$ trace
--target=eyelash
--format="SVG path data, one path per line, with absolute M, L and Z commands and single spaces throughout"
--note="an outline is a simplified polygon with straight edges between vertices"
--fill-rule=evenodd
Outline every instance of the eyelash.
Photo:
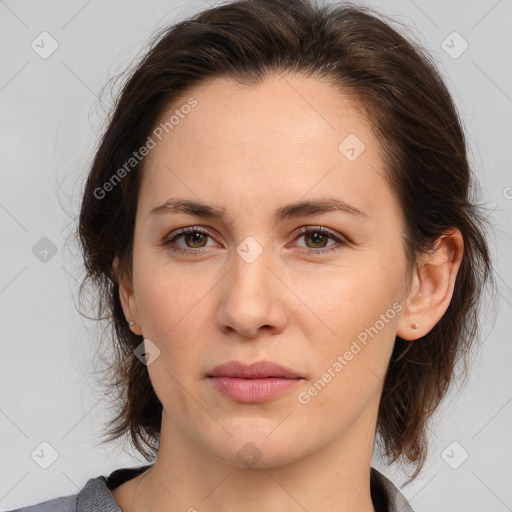
M 301 227 L 295 237 L 301 237 L 306 234 L 315 233 L 319 233 L 336 241 L 339 245 L 336 247 L 316 249 L 306 248 L 303 252 L 316 255 L 323 254 L 335 251 L 349 244 L 343 239 L 324 227 L 318 226 L 310 226 L 308 227 Z M 199 249 L 186 249 L 179 247 L 172 247 L 171 245 L 176 240 L 184 235 L 191 233 L 200 233 L 213 238 L 209 233 L 201 228 L 195 227 L 187 227 L 179 230 L 173 237 L 162 240 L 161 245 L 176 253 L 189 254 L 197 254 L 203 251 Z

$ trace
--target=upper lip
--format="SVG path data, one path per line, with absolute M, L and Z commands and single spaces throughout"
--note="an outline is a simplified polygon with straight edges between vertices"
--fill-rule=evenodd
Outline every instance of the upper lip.
M 208 375 L 208 377 L 217 377 L 221 376 L 226 377 L 251 378 L 267 378 L 272 377 L 296 379 L 302 377 L 289 368 L 273 362 L 267 361 L 260 361 L 248 364 L 238 361 L 229 361 L 229 362 L 216 366 Z

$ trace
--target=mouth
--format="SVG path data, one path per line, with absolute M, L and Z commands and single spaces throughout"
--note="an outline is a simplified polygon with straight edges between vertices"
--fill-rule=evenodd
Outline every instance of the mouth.
M 237 361 L 231 361 L 215 367 L 207 376 L 210 377 L 228 377 L 248 379 L 278 378 L 293 379 L 299 379 L 303 377 L 291 369 L 276 363 L 268 361 L 261 361 L 247 364 Z
M 250 364 L 245 364 L 238 361 L 231 361 L 214 368 L 207 376 L 216 390 L 232 400 L 243 403 L 258 403 L 267 401 L 284 393 L 306 380 L 296 372 L 284 366 L 268 361 L 262 361 Z

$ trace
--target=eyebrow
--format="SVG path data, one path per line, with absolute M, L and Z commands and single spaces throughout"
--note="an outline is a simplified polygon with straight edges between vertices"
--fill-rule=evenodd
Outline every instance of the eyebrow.
M 364 212 L 353 206 L 337 198 L 321 198 L 315 200 L 303 201 L 292 203 L 279 208 L 275 211 L 274 216 L 275 221 L 278 222 L 288 219 L 299 217 L 336 211 L 345 213 L 368 220 L 368 215 Z M 225 208 L 207 204 L 191 200 L 178 198 L 170 198 L 160 205 L 153 208 L 150 212 L 150 216 L 177 213 L 184 213 L 200 217 L 224 220 L 226 215 Z

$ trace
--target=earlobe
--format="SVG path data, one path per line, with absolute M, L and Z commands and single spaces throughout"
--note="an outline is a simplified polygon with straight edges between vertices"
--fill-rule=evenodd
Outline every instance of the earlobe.
M 118 255 L 113 260 L 112 268 L 117 280 L 119 287 L 119 297 L 126 320 L 132 332 L 138 335 L 142 335 L 142 332 L 138 316 L 138 311 L 133 290 L 131 284 L 123 272 L 121 272 L 119 266 L 120 263 Z
M 424 336 L 438 323 L 448 308 L 453 295 L 456 278 L 462 259 L 464 247 L 462 234 L 457 228 L 443 234 L 437 239 L 432 252 L 422 256 L 419 268 L 415 273 L 402 314 L 397 326 L 397 336 L 405 340 L 415 340 Z

